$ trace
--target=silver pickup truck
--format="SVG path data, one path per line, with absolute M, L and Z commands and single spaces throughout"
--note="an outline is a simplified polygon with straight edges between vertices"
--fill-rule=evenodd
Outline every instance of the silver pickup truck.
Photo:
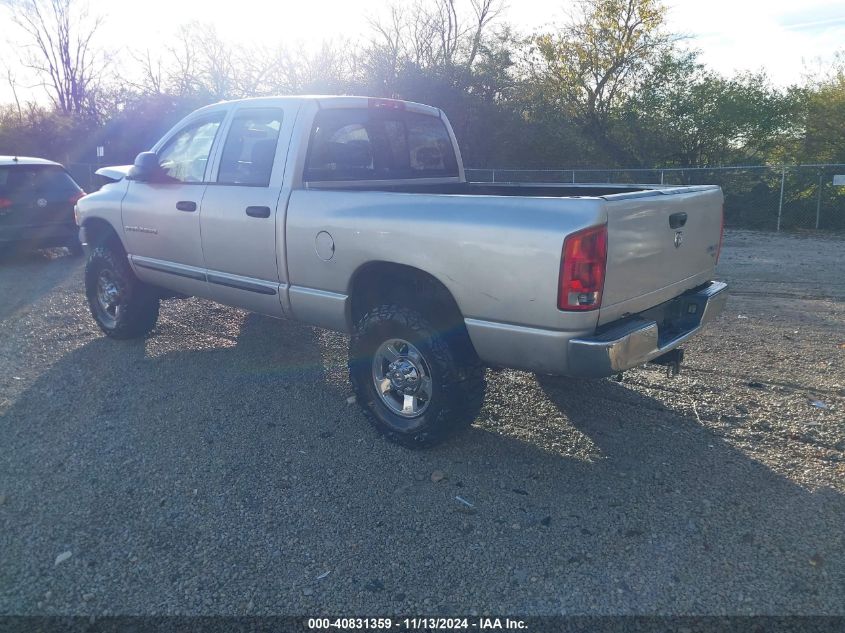
M 373 424 L 391 439 L 408 447 L 431 446 L 474 420 L 483 401 L 485 367 L 508 367 L 548 374 L 591 377 L 610 376 L 650 361 L 677 367 L 682 357 L 678 346 L 724 309 L 726 285 L 713 279 L 721 245 L 723 195 L 717 186 L 673 187 L 614 185 L 467 183 L 454 133 L 442 110 L 424 105 L 387 99 L 315 96 L 248 99 L 210 105 L 187 116 L 130 167 L 105 168 L 98 173 L 113 181 L 77 203 L 76 218 L 88 256 L 85 277 L 86 294 L 95 320 L 107 335 L 117 338 L 142 337 L 156 325 L 160 299 L 195 295 L 275 317 L 288 318 L 351 334 L 348 371 L 357 399 Z

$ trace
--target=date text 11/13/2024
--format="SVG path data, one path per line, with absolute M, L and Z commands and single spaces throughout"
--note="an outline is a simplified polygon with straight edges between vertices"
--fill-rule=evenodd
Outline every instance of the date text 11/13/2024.
M 472 618 L 452 618 L 415 617 L 398 619 L 386 618 L 308 618 L 307 627 L 312 630 L 425 630 L 527 630 L 527 625 L 523 620 L 507 618 L 486 617 Z

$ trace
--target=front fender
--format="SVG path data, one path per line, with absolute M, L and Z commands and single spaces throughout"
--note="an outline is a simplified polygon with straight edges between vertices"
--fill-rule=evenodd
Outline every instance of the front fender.
M 80 199 L 76 206 L 76 217 L 80 230 L 80 241 L 85 245 L 91 246 L 97 240 L 105 239 L 107 235 L 113 235 L 120 241 L 121 245 L 125 244 L 121 209 L 122 201 L 128 186 L 127 181 L 123 180 L 106 185 L 99 190 Z

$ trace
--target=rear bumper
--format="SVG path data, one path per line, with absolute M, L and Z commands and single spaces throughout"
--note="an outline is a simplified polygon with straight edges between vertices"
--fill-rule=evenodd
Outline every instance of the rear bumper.
M 612 324 L 595 336 L 571 339 L 568 343 L 568 375 L 594 377 L 608 376 L 648 362 L 675 348 L 693 336 L 723 311 L 727 300 L 727 284 L 715 281 L 702 288 L 688 292 L 667 303 L 628 319 Z
M 77 238 L 79 228 L 74 224 L 57 223 L 31 226 L 0 227 L 0 243 L 13 243 L 30 245 L 34 247 L 45 246 L 64 246 Z

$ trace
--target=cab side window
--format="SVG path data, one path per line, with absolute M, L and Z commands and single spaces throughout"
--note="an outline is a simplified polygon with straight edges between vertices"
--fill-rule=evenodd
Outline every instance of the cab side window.
M 166 175 L 175 181 L 186 183 L 197 183 L 202 182 L 215 136 L 223 119 L 223 114 L 210 118 L 206 118 L 189 124 L 170 139 L 158 153 L 159 164 Z
M 236 113 L 226 139 L 221 160 L 217 182 L 221 184 L 267 187 L 270 181 L 283 114 L 279 109 L 244 109 Z

